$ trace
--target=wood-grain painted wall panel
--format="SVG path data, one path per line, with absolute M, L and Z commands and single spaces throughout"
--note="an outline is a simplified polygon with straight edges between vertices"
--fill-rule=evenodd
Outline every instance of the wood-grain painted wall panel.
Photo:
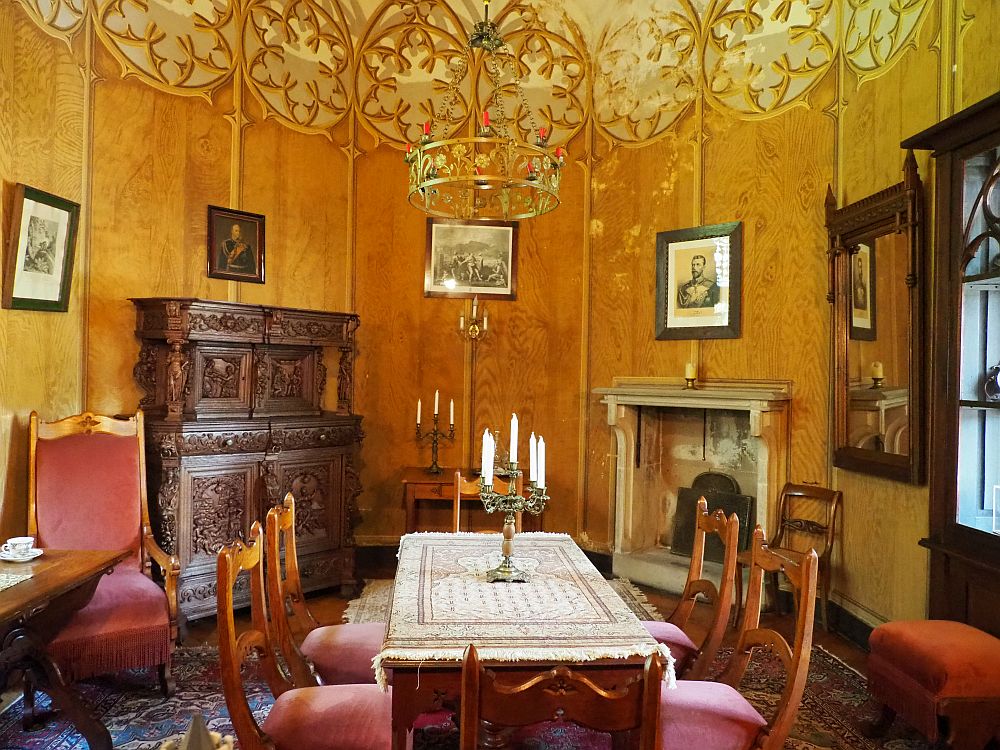
M 10 234 L 14 184 L 21 182 L 81 203 L 83 198 L 84 108 L 86 89 L 80 69 L 69 48 L 43 32 L 13 3 L 0 3 L 0 220 L 4 246 Z M 34 408 L 46 419 L 57 419 L 80 410 L 83 370 L 81 337 L 83 310 L 84 254 L 78 245 L 69 309 L 66 313 L 0 310 L 0 514 L 0 539 L 24 531 L 26 519 L 27 475 L 27 417 Z

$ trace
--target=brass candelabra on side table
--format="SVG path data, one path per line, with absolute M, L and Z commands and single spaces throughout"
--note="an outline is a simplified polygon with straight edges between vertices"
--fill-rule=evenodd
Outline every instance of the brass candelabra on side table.
M 431 450 L 432 456 L 431 465 L 426 469 L 427 473 L 434 474 L 439 474 L 443 471 L 441 467 L 438 463 L 439 441 L 443 439 L 454 441 L 455 435 L 455 430 L 454 421 L 450 424 L 448 432 L 446 433 L 439 430 L 439 416 L 436 412 L 433 416 L 433 426 L 431 431 L 426 433 L 422 433 L 421 423 L 418 421 L 416 425 L 416 439 L 418 443 L 429 438 L 431 442 Z
M 480 497 L 487 513 L 500 512 L 506 514 L 503 528 L 502 557 L 499 566 L 487 572 L 487 582 L 528 582 L 527 574 L 516 567 L 513 558 L 513 541 L 515 533 L 515 521 L 517 513 L 526 512 L 537 515 L 543 511 L 549 496 L 545 494 L 545 487 L 538 487 L 535 482 L 529 482 L 529 491 L 526 496 L 517 491 L 518 479 L 522 474 L 515 462 L 509 462 L 505 472 L 497 472 L 506 475 L 509 483 L 507 494 L 493 493 L 492 484 L 481 484 Z

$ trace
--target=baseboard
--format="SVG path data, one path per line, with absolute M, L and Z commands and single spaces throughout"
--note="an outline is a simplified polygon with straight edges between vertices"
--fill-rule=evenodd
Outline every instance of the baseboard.
M 868 643 L 870 634 L 874 628 L 831 599 L 828 603 L 829 629 L 863 650 L 867 652 L 869 648 Z M 790 591 L 780 590 L 782 612 L 793 612 L 793 598 Z M 822 622 L 820 602 L 817 598 L 816 608 L 814 616 L 814 628 L 822 628 Z

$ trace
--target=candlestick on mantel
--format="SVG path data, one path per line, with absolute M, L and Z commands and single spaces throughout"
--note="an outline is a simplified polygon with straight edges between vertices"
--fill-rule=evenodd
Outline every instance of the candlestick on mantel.
M 692 362 L 687 362 L 685 366 L 685 389 L 694 389 L 697 378 L 697 370 L 695 364 Z
M 871 365 L 871 378 L 873 382 L 872 389 L 876 389 L 881 388 L 884 381 L 884 372 L 883 363 L 880 361 L 873 361 Z

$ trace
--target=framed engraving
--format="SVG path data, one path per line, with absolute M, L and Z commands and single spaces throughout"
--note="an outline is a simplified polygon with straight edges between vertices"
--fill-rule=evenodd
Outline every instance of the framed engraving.
M 460 220 L 429 218 L 427 222 L 427 247 L 424 288 L 425 296 L 436 297 L 472 298 L 476 296 L 512 300 L 516 298 L 516 272 L 518 229 L 518 222 Z

